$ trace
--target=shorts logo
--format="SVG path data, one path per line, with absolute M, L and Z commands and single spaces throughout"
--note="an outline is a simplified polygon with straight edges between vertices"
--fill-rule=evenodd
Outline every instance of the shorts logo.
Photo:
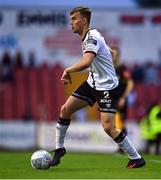
M 100 100 L 100 104 L 101 103 L 109 104 L 105 106 L 107 106 L 111 105 L 111 101 L 113 100 L 110 99 L 109 92 L 108 91 L 104 91 L 103 94 L 104 98 Z
M 112 100 L 110 99 L 106 100 L 108 99 L 102 99 L 101 98 L 100 103 L 110 103 L 111 105 Z

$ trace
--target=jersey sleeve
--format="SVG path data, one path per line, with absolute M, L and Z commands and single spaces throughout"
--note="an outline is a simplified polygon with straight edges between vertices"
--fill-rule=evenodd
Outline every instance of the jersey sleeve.
M 100 47 L 100 43 L 98 39 L 97 38 L 93 36 L 89 36 L 87 40 L 85 41 L 84 45 L 83 54 L 89 52 L 94 53 L 96 55 L 97 54 Z

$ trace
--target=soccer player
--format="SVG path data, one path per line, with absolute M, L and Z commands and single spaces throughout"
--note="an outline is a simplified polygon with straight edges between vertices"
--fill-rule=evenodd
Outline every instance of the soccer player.
M 89 72 L 88 79 L 80 85 L 78 89 L 69 97 L 65 103 L 61 108 L 60 112 L 60 116 L 56 126 L 56 147 L 54 156 L 51 162 L 51 166 L 55 166 L 59 164 L 61 158 L 66 152 L 64 145 L 64 139 L 71 120 L 71 115 L 75 112 L 84 107 L 88 105 L 93 106 L 97 101 L 100 113 L 101 122 L 105 132 L 118 144 L 121 149 L 128 154 L 130 159 L 127 165 L 128 168 L 137 168 L 146 165 L 144 160 L 133 146 L 127 136 L 125 132 L 120 130 L 116 128 L 115 123 L 116 110 L 118 89 L 118 79 L 116 75 L 111 55 L 110 50 L 103 37 L 96 29 L 89 28 L 91 13 L 90 9 L 87 7 L 77 7 L 70 11 L 71 28 L 73 33 L 77 33 L 80 37 L 82 41 L 82 48 L 83 54 L 82 58 L 72 65 L 64 70 L 61 79 L 64 84 L 68 84 L 72 83 L 71 78 L 71 73 L 82 71 L 89 67 Z
M 134 86 L 134 83 L 131 77 L 131 73 L 130 72 L 125 65 L 121 62 L 120 55 L 120 49 L 117 47 L 112 47 L 112 57 L 117 76 L 119 81 L 118 90 L 118 94 L 117 111 L 116 126 L 118 128 L 126 132 L 125 121 L 126 123 L 127 114 L 127 110 L 128 106 L 127 99 L 128 96 L 132 90 Z M 121 148 L 119 151 L 120 152 L 122 152 Z

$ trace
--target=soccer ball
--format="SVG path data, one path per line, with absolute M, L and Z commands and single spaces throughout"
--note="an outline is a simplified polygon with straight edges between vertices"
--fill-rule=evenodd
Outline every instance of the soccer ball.
M 50 162 L 52 159 L 51 155 L 46 151 L 44 150 L 39 150 L 35 152 L 34 152 L 31 157 L 31 164 L 34 169 L 49 169 L 50 167 Z

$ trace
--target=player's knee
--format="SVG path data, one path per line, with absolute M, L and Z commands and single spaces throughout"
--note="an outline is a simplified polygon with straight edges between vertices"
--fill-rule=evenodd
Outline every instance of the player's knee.
M 67 106 L 66 105 L 62 105 L 60 111 L 60 116 L 63 117 L 67 117 L 71 116 L 71 114 Z
M 60 111 L 60 112 L 62 115 L 66 115 L 67 113 L 67 107 L 64 105 L 62 105 Z

